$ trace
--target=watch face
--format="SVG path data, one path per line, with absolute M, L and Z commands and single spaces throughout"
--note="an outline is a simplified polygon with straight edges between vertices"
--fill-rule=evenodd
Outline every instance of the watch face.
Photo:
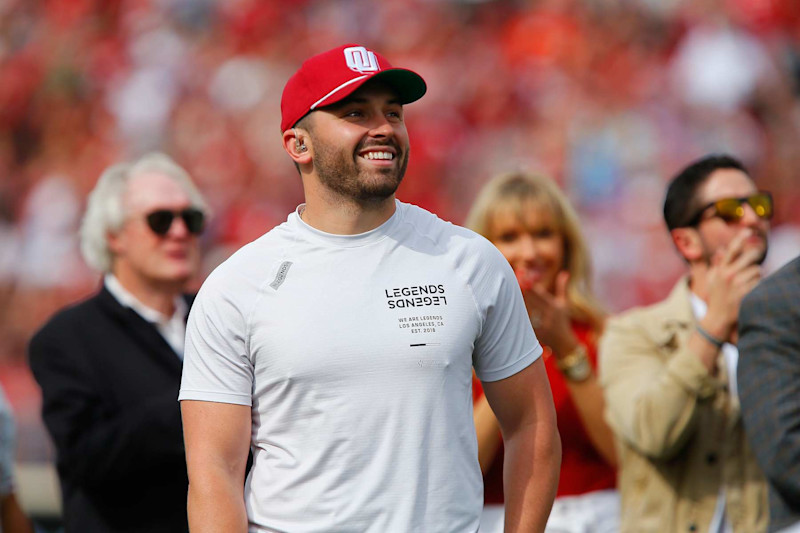
M 587 359 L 583 358 L 569 369 L 567 373 L 567 378 L 574 381 L 582 381 L 586 379 L 590 376 L 591 372 L 591 368 Z

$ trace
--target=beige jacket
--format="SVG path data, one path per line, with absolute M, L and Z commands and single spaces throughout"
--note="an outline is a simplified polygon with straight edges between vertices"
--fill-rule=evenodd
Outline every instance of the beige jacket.
M 746 440 L 742 425 L 738 401 L 729 394 L 724 358 L 720 353 L 718 374 L 712 377 L 695 354 L 688 350 L 687 342 L 694 329 L 695 320 L 691 308 L 688 280 L 684 277 L 666 300 L 650 307 L 633 309 L 608 321 L 600 346 L 600 372 L 606 400 L 606 417 L 617 437 L 617 450 L 620 467 L 618 484 L 622 500 L 621 533 L 676 532 L 708 533 L 721 487 L 725 488 L 727 517 L 736 533 L 758 533 L 766 530 L 768 517 L 766 484 Z

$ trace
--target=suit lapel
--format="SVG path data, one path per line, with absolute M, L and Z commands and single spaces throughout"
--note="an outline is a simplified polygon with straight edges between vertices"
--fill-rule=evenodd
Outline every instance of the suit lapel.
M 171 372 L 180 375 L 182 364 L 179 357 L 158 331 L 154 325 L 148 322 L 132 309 L 122 306 L 107 289 L 103 286 L 97 298 L 99 304 L 120 326 L 125 333 L 143 348 L 143 352 L 161 364 Z

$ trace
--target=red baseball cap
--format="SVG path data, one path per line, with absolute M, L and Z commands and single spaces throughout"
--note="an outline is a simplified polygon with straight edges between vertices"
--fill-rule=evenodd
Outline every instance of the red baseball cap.
M 401 104 L 406 104 L 417 100 L 425 94 L 427 87 L 421 76 L 411 70 L 393 67 L 385 58 L 375 52 L 356 44 L 346 44 L 307 59 L 285 85 L 281 101 L 281 132 L 285 131 L 293 126 L 310 111 L 339 102 L 354 92 L 368 80 L 379 79 L 391 86 L 398 94 Z

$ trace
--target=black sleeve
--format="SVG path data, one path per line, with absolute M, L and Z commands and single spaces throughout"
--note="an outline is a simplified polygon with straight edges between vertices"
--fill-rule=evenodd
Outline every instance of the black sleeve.
M 92 350 L 75 327 L 46 327 L 34 336 L 29 346 L 30 367 L 42 390 L 43 401 L 42 417 L 57 449 L 59 468 L 75 483 L 86 486 L 107 486 L 109 482 L 126 482 L 151 476 L 166 466 L 183 460 L 184 453 L 179 406 L 177 400 L 177 388 L 160 391 L 143 399 L 124 405 L 107 394 L 108 384 L 95 366 L 91 364 L 88 354 Z

